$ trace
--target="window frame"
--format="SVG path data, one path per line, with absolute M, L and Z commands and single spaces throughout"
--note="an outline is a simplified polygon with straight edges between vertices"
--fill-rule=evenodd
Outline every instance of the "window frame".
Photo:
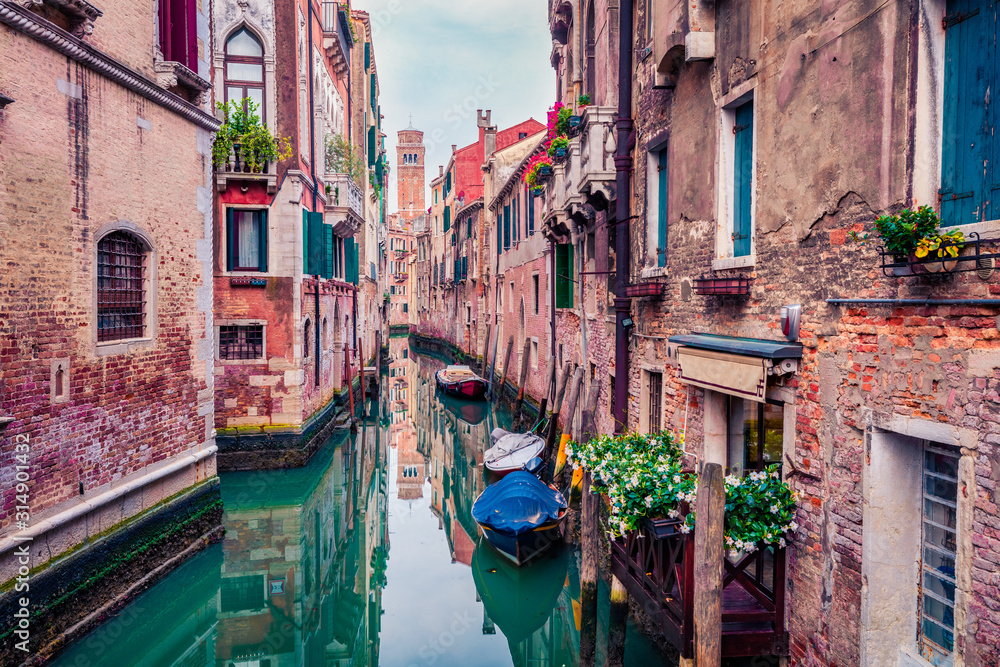
M 756 225 L 758 146 L 758 124 L 756 120 L 759 106 L 755 102 L 756 78 L 738 86 L 728 95 L 723 98 L 718 115 L 718 138 L 717 181 L 721 186 L 716 189 L 716 216 L 718 221 L 714 257 L 712 264 L 714 270 L 749 267 L 756 265 Z M 736 256 L 734 235 L 735 229 L 737 136 L 735 132 L 737 110 L 748 103 L 753 103 L 752 112 L 749 194 L 749 252 L 745 255 Z
M 263 39 L 258 35 L 246 24 L 241 24 L 232 30 L 225 38 L 223 42 L 223 93 L 227 106 L 230 102 L 229 87 L 242 88 L 243 95 L 242 106 L 245 113 L 247 109 L 246 101 L 248 89 L 252 88 L 261 90 L 261 102 L 259 112 L 262 123 L 267 124 L 267 69 L 265 61 L 266 54 Z M 241 31 L 245 31 L 261 45 L 261 57 L 230 55 L 228 51 L 229 42 Z M 230 62 L 247 64 L 260 65 L 261 69 L 261 82 L 255 82 L 229 78 L 228 66 Z
M 215 321 L 215 357 L 217 362 L 223 365 L 259 365 L 267 363 L 267 334 L 268 324 L 267 320 L 253 319 L 224 319 Z M 227 359 L 221 355 L 222 329 L 226 327 L 254 327 L 258 325 L 261 329 L 261 356 L 248 359 Z
M 225 240 L 225 249 L 226 255 L 224 259 L 227 273 L 253 273 L 268 274 L 270 265 L 269 209 L 252 206 L 233 205 L 235 206 L 227 206 L 224 216 L 226 227 L 223 231 Z M 259 233 L 262 233 L 263 247 L 258 242 L 258 264 L 257 268 L 236 267 L 238 240 L 239 236 L 235 216 L 237 211 L 242 212 L 251 211 L 261 215 L 258 219 Z M 232 239 L 229 238 L 232 231 Z M 263 265 L 263 269 L 259 268 Z
M 96 356 L 100 357 L 126 353 L 137 349 L 154 346 L 158 333 L 157 296 L 158 251 L 150 235 L 131 221 L 119 220 L 102 226 L 94 235 L 92 258 L 92 342 Z M 143 337 L 101 342 L 98 327 L 99 299 L 99 250 L 100 242 L 109 235 L 118 231 L 124 231 L 135 237 L 143 244 L 145 251 L 143 281 L 144 300 L 145 304 L 143 315 L 144 321 Z

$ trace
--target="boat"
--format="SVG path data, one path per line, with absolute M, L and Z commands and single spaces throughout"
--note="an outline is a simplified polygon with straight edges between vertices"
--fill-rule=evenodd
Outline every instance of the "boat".
M 488 388 L 488 384 L 484 379 L 477 375 L 467 366 L 450 365 L 444 369 L 440 370 L 435 374 L 437 387 L 448 394 L 471 399 L 480 399 L 484 397 Z
M 551 618 L 566 585 L 569 566 L 569 554 L 567 549 L 554 549 L 525 567 L 517 567 L 480 539 L 472 558 L 471 568 L 478 595 L 483 603 L 485 616 L 498 627 L 511 645 L 516 646 L 527 640 Z
M 502 477 L 515 471 L 524 470 L 532 460 L 541 456 L 545 447 L 545 440 L 538 436 L 530 434 L 517 434 L 495 429 L 491 435 L 492 447 L 485 452 L 483 460 L 486 468 Z
M 515 471 L 489 487 L 477 498 L 472 508 L 472 517 L 480 527 L 487 542 L 501 554 L 520 567 L 562 539 L 562 527 L 568 511 L 566 499 L 555 487 L 545 484 L 532 474 L 525 471 Z

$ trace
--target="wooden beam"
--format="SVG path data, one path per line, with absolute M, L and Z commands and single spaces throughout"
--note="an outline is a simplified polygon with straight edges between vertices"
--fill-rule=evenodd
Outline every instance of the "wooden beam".
M 695 568 L 694 575 L 694 623 L 696 664 L 700 667 L 721 667 L 721 640 L 722 594 L 724 548 L 723 534 L 725 502 L 724 477 L 722 466 L 717 463 L 705 463 L 702 468 L 697 491 L 696 509 L 697 523 L 694 535 Z

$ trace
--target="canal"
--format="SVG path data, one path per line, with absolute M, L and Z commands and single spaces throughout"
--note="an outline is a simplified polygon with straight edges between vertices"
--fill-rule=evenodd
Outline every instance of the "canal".
M 380 400 L 371 403 L 357 434 L 336 433 L 304 469 L 221 474 L 225 540 L 190 559 L 56 659 L 55 665 L 79 667 L 176 666 L 260 667 L 337 666 L 516 666 L 552 667 L 577 665 L 579 640 L 579 553 L 570 546 L 554 549 L 524 568 L 513 567 L 480 541 L 470 507 L 487 484 L 481 462 L 493 426 L 510 427 L 511 415 L 486 403 L 457 402 L 436 393 L 432 376 L 446 362 L 411 350 L 408 338 L 391 338 L 389 376 L 383 376 Z M 644 667 L 673 664 L 630 624 L 626 648 L 627 664 Z M 597 665 L 601 665 L 609 600 L 606 587 L 601 592 Z

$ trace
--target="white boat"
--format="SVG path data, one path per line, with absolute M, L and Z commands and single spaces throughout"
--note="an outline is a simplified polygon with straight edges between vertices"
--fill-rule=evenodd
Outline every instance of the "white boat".
M 495 431 L 491 435 L 494 445 L 484 453 L 484 463 L 486 468 L 501 476 L 517 470 L 523 470 L 528 462 L 541 455 L 545 447 L 545 440 L 538 436 L 530 434 L 517 434 L 511 433 L 499 434 Z

